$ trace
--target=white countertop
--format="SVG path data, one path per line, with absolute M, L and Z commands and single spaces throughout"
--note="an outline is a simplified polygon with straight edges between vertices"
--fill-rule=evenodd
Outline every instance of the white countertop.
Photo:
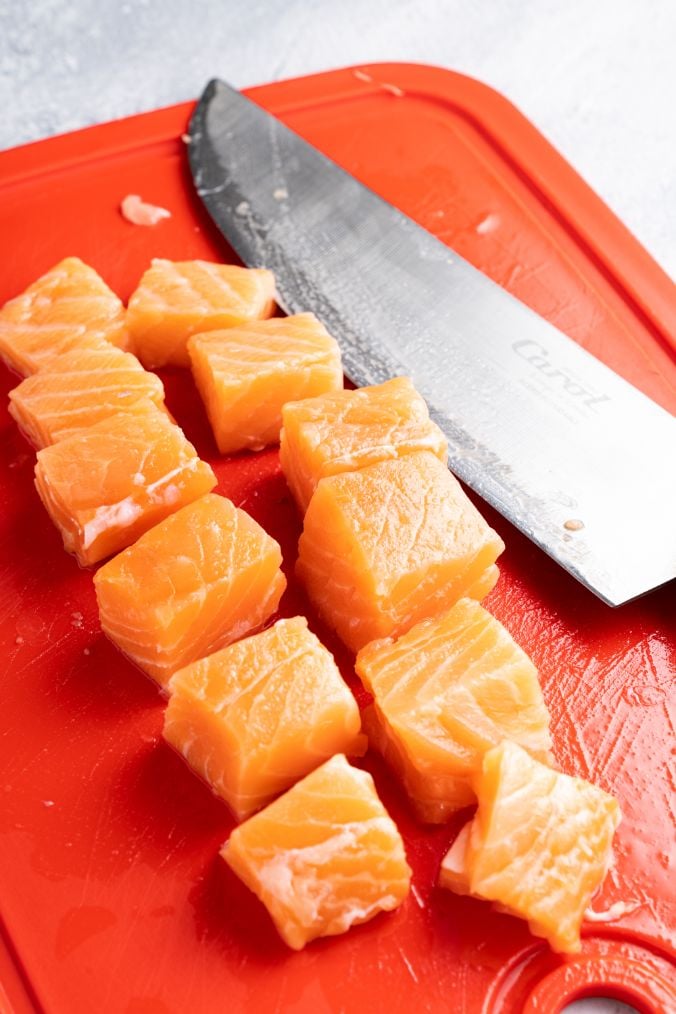
M 671 0 L 381 0 L 85 0 L 35 0 L 31 4 L 0 0 L 0 149 L 59 132 L 196 97 L 210 76 L 220 76 L 239 87 L 346 65 L 397 60 L 438 64 L 476 77 L 498 89 L 520 107 L 622 219 L 670 274 L 676 277 L 676 142 L 673 107 L 676 96 L 676 4 Z M 628 1009 L 613 1001 L 583 1000 L 568 1008 L 576 1014 L 612 1014 Z

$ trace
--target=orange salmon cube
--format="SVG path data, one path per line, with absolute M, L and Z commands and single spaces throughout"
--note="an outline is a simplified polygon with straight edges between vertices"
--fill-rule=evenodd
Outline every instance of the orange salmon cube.
M 190 766 L 226 801 L 239 821 L 249 816 L 334 754 L 361 746 L 359 710 L 334 661 L 333 656 L 308 629 L 307 620 L 301 616 L 280 620 L 268 629 L 229 646 L 176 672 L 167 685 L 171 695 L 165 714 L 164 738 L 182 754 Z
M 315 938 L 343 933 L 356 924 L 366 922 L 381 911 L 396 910 L 408 893 L 411 875 L 399 831 L 380 801 L 369 773 L 352 767 L 342 755 L 337 755 L 310 774 L 270 805 L 235 829 L 221 851 L 222 858 L 265 905 L 286 945 L 298 951 Z
M 506 741 L 487 752 L 474 784 L 478 800 L 478 811 L 462 838 L 457 839 L 441 865 L 440 885 L 493 902 L 495 906 L 527 921 L 532 934 L 545 938 L 556 952 L 573 953 L 580 951 L 580 927 L 591 898 L 605 877 L 612 858 L 612 838 L 621 818 L 619 805 L 612 796 L 587 781 L 552 770 L 516 744 Z
M 399 377 L 379 385 L 353 390 L 343 390 L 298 402 L 290 401 L 284 406 L 280 453 L 280 461 L 289 487 L 300 509 L 304 513 L 320 478 L 360 468 L 422 450 L 430 451 L 445 463 L 447 456 L 447 443 L 443 433 L 430 418 L 426 403 L 407 377 Z
M 127 315 L 128 324 L 135 341 L 137 354 L 146 367 L 152 368 L 169 364 L 188 367 L 190 363 L 186 342 L 195 333 L 222 329 L 243 324 L 251 320 L 269 317 L 274 309 L 275 281 L 271 271 L 199 261 L 175 262 L 155 258 L 129 300 Z
M 199 499 L 168 517 L 96 572 L 94 581 L 102 629 L 117 647 L 161 686 L 179 669 L 260 628 L 275 611 L 287 583 L 280 569 L 282 556 L 279 545 L 249 515 L 222 496 L 211 494 Z
M 448 608 L 466 594 L 483 593 L 495 578 L 495 571 L 490 570 L 505 546 L 465 495 L 456 479 L 432 452 L 423 451 L 321 479 L 308 507 L 299 544 L 297 572 L 322 618 L 335 629 L 347 646 L 356 651 L 373 639 L 401 635 L 417 622 Z
M 23 376 L 28 376 L 53 363 L 64 351 L 98 344 L 103 339 L 123 349 L 131 348 L 131 338 L 127 327 L 125 310 L 121 301 L 108 287 L 95 271 L 75 256 L 63 260 L 27 288 L 22 294 L 7 302 L 0 311 L 0 356 L 11 369 Z
M 342 388 L 343 380 L 340 351 L 337 343 L 312 313 L 304 313 L 284 318 L 276 318 L 194 336 L 187 342 L 194 378 L 206 407 L 219 450 L 226 455 L 245 449 L 257 450 L 279 442 L 283 405 L 291 399 L 309 398 L 327 391 Z
M 181 507 L 211 490 L 216 484 L 216 478 L 210 466 L 201 460 L 182 432 L 155 403 L 145 400 L 134 403 L 126 411 L 104 420 L 38 452 L 35 476 L 37 490 L 52 520 L 61 533 L 65 549 L 75 555 L 82 566 L 89 566 L 127 547 L 151 527 Z
M 383 755 L 401 779 L 419 817 L 426 822 L 443 822 L 456 810 L 475 802 L 472 782 L 480 770 L 485 753 L 506 738 L 520 744 L 539 760 L 552 763 L 549 713 L 545 705 L 535 666 L 498 620 L 475 601 L 464 598 L 446 612 L 417 624 L 401 637 L 370 642 L 357 656 L 356 669 L 365 687 L 375 696 L 367 724 L 370 741 Z
M 108 342 L 100 340 L 97 347 L 93 346 L 80 350 L 75 348 L 62 354 L 36 374 L 23 380 L 9 395 L 10 400 L 9 411 L 29 440 L 38 448 L 45 447 L 112 416 L 143 398 L 151 399 L 159 408 L 164 409 L 164 389 L 159 377 L 144 370 L 136 357 L 117 348 Z

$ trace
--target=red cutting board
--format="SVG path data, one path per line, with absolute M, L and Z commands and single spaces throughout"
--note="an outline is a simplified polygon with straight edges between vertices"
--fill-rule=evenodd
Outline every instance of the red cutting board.
M 637 907 L 616 923 L 587 925 L 582 955 L 564 962 L 516 920 L 434 888 L 438 863 L 462 821 L 439 828 L 418 827 L 386 769 L 371 755 L 364 761 L 405 837 L 415 889 L 400 911 L 294 954 L 281 945 L 265 912 L 216 857 L 233 824 L 228 812 L 160 740 L 163 702 L 153 684 L 117 654 L 99 631 L 91 578 L 64 553 L 32 486 L 33 453 L 17 432 L 0 399 L 0 650 L 5 663 L 0 685 L 0 905 L 6 942 L 0 949 L 0 1009 L 68 1014 L 214 1014 L 225 1010 L 305 1014 L 416 1011 L 557 1011 L 566 998 L 608 992 L 651 1012 L 675 1010 L 674 723 L 674 585 L 614 612 L 599 602 L 491 510 L 484 512 L 506 541 L 501 581 L 487 602 L 538 664 L 552 716 L 556 755 L 565 771 L 589 777 L 619 797 L 625 817 L 617 837 L 617 859 L 595 908 L 621 900 Z M 386 65 L 335 72 L 250 90 L 251 96 L 665 406 L 674 408 L 674 289 L 647 254 L 520 114 L 500 96 L 463 76 L 423 66 Z M 0 234 L 3 238 L 0 301 L 12 296 L 62 256 L 75 253 L 94 265 L 125 299 L 152 257 L 234 259 L 192 193 L 182 137 L 192 106 L 184 105 L 0 153 Z M 299 525 L 274 452 L 219 459 L 188 373 L 164 372 L 170 409 L 219 476 L 221 491 L 253 514 L 281 543 L 291 577 Z M 130 191 L 172 210 L 172 218 L 152 229 L 131 226 L 118 214 L 120 199 Z M 351 659 L 310 614 L 312 625 L 335 651 L 353 687 Z M 291 579 L 282 613 L 309 611 L 302 592 Z M 17 382 L 2 371 L 3 395 Z

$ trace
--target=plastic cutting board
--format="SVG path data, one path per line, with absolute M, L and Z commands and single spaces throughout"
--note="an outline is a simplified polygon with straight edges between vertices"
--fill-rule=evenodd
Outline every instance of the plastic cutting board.
M 674 697 L 676 604 L 673 585 L 612 612 L 488 508 L 485 513 L 507 542 L 500 582 L 487 603 L 538 664 L 552 715 L 556 755 L 564 770 L 589 777 L 618 796 L 624 813 L 613 868 L 595 908 L 623 901 L 629 912 L 616 922 L 586 924 L 582 954 L 567 961 L 552 955 L 519 921 L 434 888 L 438 862 L 463 821 L 435 829 L 418 826 L 385 768 L 371 755 L 364 761 L 404 835 L 414 875 L 414 891 L 400 911 L 295 954 L 281 945 L 265 912 L 216 857 L 233 824 L 226 810 L 160 740 L 163 703 L 153 684 L 117 654 L 99 631 L 90 575 L 65 554 L 32 486 L 33 453 L 8 418 L 5 394 L 17 381 L 2 369 L 0 415 L 0 903 L 5 944 L 0 949 L 0 1010 L 57 1014 L 213 1014 L 224 1011 L 296 1014 L 332 1012 L 553 1012 L 580 995 L 615 995 L 652 1014 L 676 1010 L 674 967 L 676 881 L 674 849 Z M 526 120 L 503 98 L 475 81 L 436 68 L 393 64 L 350 69 L 252 89 L 248 94 L 662 404 L 675 409 L 675 304 L 673 286 L 641 247 Z M 187 104 L 0 153 L 1 302 L 68 253 L 94 265 L 125 299 L 152 257 L 234 259 L 192 194 L 182 136 L 192 107 Z M 274 452 L 219 459 L 188 373 L 164 372 L 171 411 L 218 473 L 221 491 L 255 516 L 281 543 L 290 575 L 300 528 Z M 119 202 L 130 191 L 172 210 L 172 218 L 152 229 L 131 226 L 119 216 Z M 286 616 L 309 608 L 294 581 L 282 603 Z M 310 614 L 312 625 L 336 652 L 354 688 L 350 658 Z

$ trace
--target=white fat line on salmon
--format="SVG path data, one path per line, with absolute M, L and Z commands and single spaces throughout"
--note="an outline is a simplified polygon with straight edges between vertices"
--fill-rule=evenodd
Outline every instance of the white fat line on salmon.
M 146 493 L 151 494 L 159 486 L 169 482 L 172 478 L 185 472 L 193 471 L 201 463 L 201 459 L 195 457 L 183 463 L 153 482 L 146 485 Z
M 143 514 L 143 508 L 131 497 L 127 497 L 118 503 L 97 508 L 94 517 L 84 525 L 82 530 L 83 538 L 83 548 L 88 549 L 101 534 L 115 527 L 125 528 L 129 526 Z

